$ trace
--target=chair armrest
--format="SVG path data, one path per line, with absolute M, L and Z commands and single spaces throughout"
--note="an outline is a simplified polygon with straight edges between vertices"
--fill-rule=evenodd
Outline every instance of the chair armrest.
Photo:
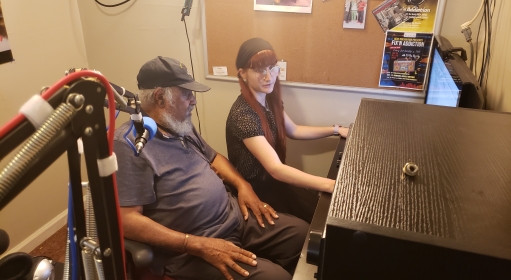
M 124 239 L 124 245 L 126 251 L 130 252 L 133 262 L 136 267 L 148 267 L 153 260 L 153 253 L 152 248 L 148 245 L 144 243 L 139 242 L 127 239 Z

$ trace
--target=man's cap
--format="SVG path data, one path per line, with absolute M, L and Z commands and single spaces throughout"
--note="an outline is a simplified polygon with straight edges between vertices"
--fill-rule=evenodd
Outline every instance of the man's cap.
M 210 87 L 197 82 L 193 78 L 189 73 L 185 65 L 174 59 L 160 56 L 147 62 L 141 67 L 137 76 L 138 86 L 139 89 L 153 89 L 159 87 L 167 87 L 178 86 L 190 90 L 198 92 L 204 92 L 210 90 Z
M 236 60 L 236 69 L 244 68 L 248 62 L 254 55 L 263 50 L 269 50 L 273 51 L 273 49 L 269 42 L 261 38 L 251 38 L 243 43 L 240 47 Z

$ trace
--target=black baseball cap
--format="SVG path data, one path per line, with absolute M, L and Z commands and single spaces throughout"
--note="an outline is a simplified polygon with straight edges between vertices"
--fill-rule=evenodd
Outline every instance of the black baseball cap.
M 190 90 L 198 92 L 206 92 L 211 88 L 198 82 L 197 83 L 188 72 L 186 66 L 182 63 L 172 58 L 159 56 L 147 62 L 141 67 L 137 76 L 138 86 L 139 89 L 153 89 L 159 87 L 167 87 L 178 86 Z

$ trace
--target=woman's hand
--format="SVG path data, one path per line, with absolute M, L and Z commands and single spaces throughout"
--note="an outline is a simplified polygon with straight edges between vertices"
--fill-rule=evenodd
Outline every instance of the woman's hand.
M 323 186 L 324 187 L 320 190 L 323 192 L 332 193 L 335 187 L 335 182 L 337 181 L 327 178 L 321 178 L 324 179 Z
M 256 255 L 235 245 L 231 242 L 220 239 L 195 236 L 190 236 L 186 248 L 186 252 L 195 256 L 200 257 L 220 270 L 224 277 L 229 280 L 234 279 L 227 269 L 230 268 L 241 275 L 248 276 L 249 272 L 244 269 L 235 262 L 241 262 L 253 266 L 257 266 Z
M 237 189 L 238 195 L 238 202 L 245 221 L 248 219 L 248 207 L 252 210 L 260 226 L 265 227 L 261 216 L 264 215 L 269 224 L 274 225 L 273 219 L 277 219 L 278 216 L 273 208 L 266 204 L 260 201 L 258 197 L 253 190 L 251 185 L 240 175 L 228 160 L 228 159 L 218 153 L 217 155 L 211 164 L 211 167 L 215 172 L 223 181 Z
M 344 138 L 347 138 L 349 131 L 349 127 L 339 127 L 339 135 Z
M 247 186 L 243 188 L 238 188 L 238 202 L 242 213 L 245 220 L 249 219 L 248 218 L 248 208 L 250 208 L 254 214 L 257 220 L 259 225 L 264 228 L 265 226 L 262 218 L 263 214 L 269 224 L 274 225 L 273 219 L 278 219 L 278 216 L 275 210 L 269 205 L 260 201 L 258 197 L 255 193 L 252 188 Z

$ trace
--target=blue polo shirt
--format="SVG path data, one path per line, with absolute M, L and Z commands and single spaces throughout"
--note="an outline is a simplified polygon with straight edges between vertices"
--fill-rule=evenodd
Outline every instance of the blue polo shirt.
M 115 135 L 114 149 L 118 162 L 117 182 L 120 206 L 143 206 L 143 215 L 173 230 L 194 235 L 218 238 L 226 238 L 235 230 L 243 219 L 237 201 L 227 192 L 223 182 L 209 166 L 217 154 L 202 138 L 195 130 L 191 133 L 183 137 L 165 137 L 158 131 L 154 138 L 148 142 L 138 157 L 134 156 L 134 152 L 124 138 L 129 126 L 129 122 L 124 124 L 116 130 Z M 134 144 L 133 132 L 129 132 L 128 138 Z

